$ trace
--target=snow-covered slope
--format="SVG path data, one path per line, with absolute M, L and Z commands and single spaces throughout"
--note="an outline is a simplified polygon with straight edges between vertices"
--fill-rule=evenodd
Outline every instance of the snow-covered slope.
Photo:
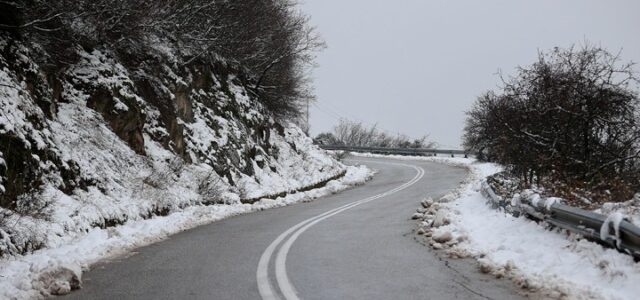
M 218 211 L 229 205 L 235 213 L 253 209 L 241 207 L 241 203 L 252 203 L 265 197 L 274 198 L 311 187 L 323 186 L 328 181 L 351 173 L 350 183 L 359 182 L 369 174 L 343 165 L 312 144 L 311 140 L 295 125 L 278 123 L 246 88 L 249 84 L 239 71 L 223 62 L 178 64 L 170 47 L 160 47 L 136 68 L 126 67 L 107 49 L 76 49 L 77 62 L 63 68 L 64 72 L 52 73 L 47 66 L 38 65 L 36 57 L 44 55 L 38 47 L 0 36 L 0 255 L 5 261 L 41 249 L 58 248 L 95 231 L 178 213 L 184 214 L 194 207 L 218 207 L 203 211 Z M 201 217 L 205 221 L 220 218 L 220 213 Z M 174 232 L 175 228 L 163 228 L 161 232 Z M 192 218 L 189 224 L 200 224 Z

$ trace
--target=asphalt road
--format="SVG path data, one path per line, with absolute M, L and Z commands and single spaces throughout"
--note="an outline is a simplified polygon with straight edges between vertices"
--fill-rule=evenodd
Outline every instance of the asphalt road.
M 83 275 L 83 288 L 63 298 L 71 299 L 368 299 L 523 299 L 510 282 L 479 273 L 471 260 L 447 260 L 416 241 L 414 232 L 415 222 L 409 219 L 424 196 L 439 197 L 459 185 L 466 175 L 463 169 L 425 162 L 364 158 L 354 158 L 350 163 L 363 163 L 378 171 L 377 175 L 365 185 L 310 202 L 234 217 L 175 235 L 165 241 L 142 248 L 128 256 L 95 265 L 91 270 Z

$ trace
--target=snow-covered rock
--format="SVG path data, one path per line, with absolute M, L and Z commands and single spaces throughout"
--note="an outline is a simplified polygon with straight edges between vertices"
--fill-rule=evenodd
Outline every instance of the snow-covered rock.
M 432 204 L 433 206 L 434 202 L 432 198 L 429 197 L 421 201 L 421 204 L 424 209 L 429 208 Z
M 438 210 L 435 215 L 434 219 L 433 220 L 432 227 L 438 228 L 439 227 L 449 224 L 448 212 L 444 210 Z
M 73 290 L 81 289 L 81 272 L 78 267 L 74 270 L 60 266 L 55 266 L 42 271 L 37 279 L 33 281 L 33 283 L 37 289 L 51 295 L 64 295 L 69 293 Z
M 433 240 L 439 243 L 446 243 L 452 240 L 454 238 L 453 237 L 450 231 L 445 231 L 439 231 L 434 233 L 432 237 Z

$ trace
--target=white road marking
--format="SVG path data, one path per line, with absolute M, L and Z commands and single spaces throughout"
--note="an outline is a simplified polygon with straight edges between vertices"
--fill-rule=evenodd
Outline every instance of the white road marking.
M 424 175 L 424 169 L 412 165 L 397 163 L 389 163 L 376 161 L 373 163 L 379 163 L 399 165 L 410 167 L 417 171 L 416 175 L 412 180 L 386 192 L 344 205 L 303 221 L 290 228 L 275 239 L 267 248 L 263 253 L 260 259 L 256 276 L 260 295 L 264 300 L 281 299 L 274 291 L 268 276 L 268 269 L 271 258 L 276 248 L 285 238 L 289 237 L 284 243 L 278 251 L 275 263 L 275 269 L 276 279 L 279 288 L 286 300 L 295 300 L 299 299 L 295 288 L 291 283 L 286 272 L 286 258 L 290 248 L 300 235 L 312 226 L 332 216 L 354 207 L 392 194 L 407 188 L 420 180 Z
M 256 272 L 259 292 L 263 299 L 281 299 L 274 293 L 268 277 L 268 268 L 271 257 L 275 249 L 286 236 L 300 227 L 310 222 L 314 219 L 329 214 L 346 206 L 354 205 L 354 203 L 350 203 L 350 204 L 334 209 L 312 218 L 306 220 L 290 228 L 279 236 L 268 246 L 261 256 L 259 261 L 257 273 Z

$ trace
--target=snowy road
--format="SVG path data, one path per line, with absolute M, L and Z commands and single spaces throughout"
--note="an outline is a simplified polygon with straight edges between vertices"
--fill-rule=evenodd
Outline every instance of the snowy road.
M 350 161 L 363 163 L 380 172 L 366 185 L 311 202 L 234 217 L 175 235 L 166 241 L 142 248 L 130 256 L 97 265 L 84 276 L 83 289 L 66 297 L 72 299 L 295 299 L 484 299 L 516 299 L 521 298 L 510 282 L 479 273 L 471 260 L 443 260 L 428 248 L 415 241 L 412 231 L 416 223 L 409 219 L 425 195 L 437 197 L 456 187 L 465 176 L 465 170 L 435 163 L 365 158 Z

